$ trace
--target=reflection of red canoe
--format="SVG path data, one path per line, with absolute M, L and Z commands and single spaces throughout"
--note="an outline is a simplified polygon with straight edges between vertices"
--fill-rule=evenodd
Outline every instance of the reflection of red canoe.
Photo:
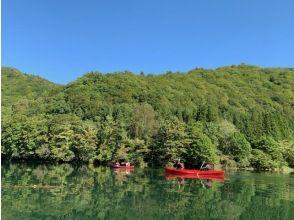
M 134 166 L 112 166 L 112 168 L 116 169 L 129 170 L 134 169 Z
M 214 180 L 224 180 L 224 176 L 210 176 L 208 175 L 198 176 L 194 174 L 165 174 L 165 178 L 168 179 L 175 179 L 179 178 L 188 179 L 197 179 Z
M 206 170 L 195 170 L 181 169 L 177 169 L 169 167 L 165 168 L 165 173 L 168 175 L 174 175 L 179 177 L 188 178 L 193 178 L 210 179 L 224 179 L 224 171 Z

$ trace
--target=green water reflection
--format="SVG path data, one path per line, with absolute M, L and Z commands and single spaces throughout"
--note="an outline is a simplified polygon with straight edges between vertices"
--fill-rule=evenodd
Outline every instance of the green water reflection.
M 68 164 L 52 165 L 3 164 L 1 169 L 2 173 L 2 219 L 121 219 L 224 219 L 294 219 L 294 198 L 293 194 L 294 186 L 293 176 L 280 174 L 240 172 L 226 175 L 226 180 L 209 182 L 204 180 L 186 179 L 165 179 L 163 169 L 136 169 L 132 172 L 115 172 L 109 168 L 105 167 L 82 166 L 74 167 Z

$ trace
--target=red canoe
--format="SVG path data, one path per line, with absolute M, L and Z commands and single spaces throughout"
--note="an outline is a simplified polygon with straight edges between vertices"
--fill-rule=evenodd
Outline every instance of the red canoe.
M 224 177 L 224 171 L 210 170 L 196 170 L 182 169 L 178 169 L 170 167 L 166 167 L 165 170 L 166 174 L 179 175 L 184 176 L 184 175 L 192 177 L 192 176 L 197 177 Z
M 117 169 L 134 169 L 135 166 L 112 166 L 112 168 Z

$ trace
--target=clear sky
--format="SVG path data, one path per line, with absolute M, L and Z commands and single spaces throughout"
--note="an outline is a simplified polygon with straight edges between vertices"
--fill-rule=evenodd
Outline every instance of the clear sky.
M 60 83 L 66 83 L 73 80 L 89 71 L 109 72 L 130 70 L 135 73 L 143 72 L 148 73 L 163 73 L 167 71 L 187 71 L 196 67 L 213 68 L 227 65 L 245 63 L 267 67 L 294 67 L 294 0 L 288 0 L 2 0 L 2 66 L 11 66 L 27 73 L 37 74 L 52 81 Z

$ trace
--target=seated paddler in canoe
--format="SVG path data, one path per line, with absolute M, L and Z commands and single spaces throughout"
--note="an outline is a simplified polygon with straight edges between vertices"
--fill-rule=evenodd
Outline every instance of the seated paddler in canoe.
M 214 165 L 211 163 L 207 163 L 203 162 L 200 168 L 200 170 L 205 170 L 209 171 L 210 170 L 214 170 Z
M 184 162 L 180 160 L 179 159 L 175 165 L 175 168 L 182 170 L 185 169 Z
M 165 167 L 165 169 L 166 173 L 171 174 L 186 174 L 209 175 L 219 175 L 223 176 L 224 175 L 224 171 L 220 170 L 214 170 L 214 166 L 213 164 L 209 162 L 207 163 L 203 162 L 200 168 L 193 168 L 196 166 L 187 166 L 190 168 L 186 168 L 186 167 L 183 162 L 179 160 L 174 166 L 169 167 Z
M 132 164 L 128 161 L 121 163 L 117 160 L 116 161 L 113 166 L 112 164 L 113 169 L 114 168 L 122 168 L 129 169 L 133 169 L 134 167 L 135 166 L 131 165 Z
M 209 171 L 210 170 L 214 170 L 214 166 L 213 164 L 209 162 L 207 163 L 203 162 L 199 170 Z M 185 168 L 185 166 L 183 161 L 179 159 L 174 166 L 174 168 L 182 170 L 186 169 Z

